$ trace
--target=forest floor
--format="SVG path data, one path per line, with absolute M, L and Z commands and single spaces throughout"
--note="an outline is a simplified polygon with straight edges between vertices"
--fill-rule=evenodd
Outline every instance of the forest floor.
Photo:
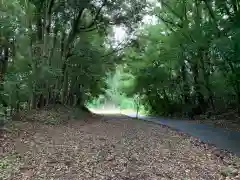
M 240 158 L 224 152 L 220 155 L 215 153 L 216 149 L 198 141 L 197 139 L 175 131 L 163 126 L 119 115 L 106 115 L 80 114 L 76 111 L 61 109 L 56 110 L 48 110 L 36 111 L 22 117 L 22 121 L 26 119 L 29 121 L 14 122 L 7 126 L 7 130 L 2 133 L 0 139 L 0 179 L 25 180 L 37 180 L 41 179 L 48 180 L 52 179 L 63 180 L 92 180 L 96 179 L 113 180 L 145 180 L 171 179 L 182 180 L 203 180 L 240 179 Z

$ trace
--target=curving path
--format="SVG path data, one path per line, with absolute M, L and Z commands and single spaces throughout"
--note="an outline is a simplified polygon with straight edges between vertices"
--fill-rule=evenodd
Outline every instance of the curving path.
M 4 154 L 0 154 L 0 171 L 0 179 L 5 180 L 9 179 L 20 180 L 41 179 L 70 180 L 134 180 L 184 180 L 188 179 L 195 180 L 217 180 L 224 179 L 235 180 L 240 178 L 240 158 L 224 157 L 224 161 L 219 160 L 212 151 L 192 144 L 193 138 L 184 136 L 168 128 L 162 127 L 157 124 L 141 121 L 137 121 L 122 115 L 117 114 L 115 115 L 85 115 L 84 118 L 66 120 L 65 122 L 54 125 L 50 125 L 37 122 L 19 122 L 15 127 L 18 133 L 9 134 L 0 146 L 3 144 Z M 66 117 L 64 113 L 58 117 L 58 122 Z M 229 174 L 224 173 L 226 168 Z M 53 111 L 45 113 L 53 114 Z
M 221 149 L 226 150 L 235 154 L 240 157 L 240 132 L 228 130 L 221 128 L 212 127 L 212 126 L 204 124 L 200 124 L 194 121 L 190 122 L 187 120 L 175 120 L 159 117 L 149 117 L 141 115 L 140 114 L 139 118 L 147 121 L 151 121 L 157 123 L 168 126 L 175 129 L 188 134 L 194 137 L 200 138 L 199 139 L 204 142 L 212 144 Z M 134 114 L 125 114 L 131 117 L 136 117 L 136 115 Z

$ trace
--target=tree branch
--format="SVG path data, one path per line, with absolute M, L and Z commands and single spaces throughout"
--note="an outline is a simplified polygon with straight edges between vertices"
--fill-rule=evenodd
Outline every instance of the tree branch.
M 93 18 L 92 22 L 88 27 L 80 28 L 82 30 L 88 29 L 93 27 L 98 19 L 102 9 L 106 4 L 107 0 L 104 0 L 104 1 L 101 7 L 98 9 L 94 19 Z
M 92 27 L 94 28 L 84 29 L 79 32 L 89 32 L 94 31 L 98 29 L 97 27 Z
M 180 24 L 177 24 L 171 21 L 167 20 L 160 16 L 158 16 L 163 22 L 171 25 L 175 27 L 182 28 L 184 27 Z
M 48 18 L 44 20 L 47 21 L 46 30 L 47 34 L 49 34 L 51 25 L 51 21 L 52 11 L 54 3 L 55 0 L 51 0 L 49 3 L 47 11 L 47 14 L 45 18 Z
M 166 2 L 162 1 L 160 2 L 173 14 L 178 18 L 183 21 L 183 17 L 174 11 Z
M 159 17 L 169 30 L 173 32 L 177 32 L 168 24 L 172 24 L 176 26 L 177 27 L 183 28 L 184 27 L 174 24 L 173 22 L 169 23 L 168 21 L 164 21 L 164 19 L 160 17 Z M 189 35 L 188 35 L 182 32 L 180 33 L 187 39 L 189 39 L 193 42 L 195 42 L 189 33 Z
M 68 36 L 67 42 L 66 43 L 65 48 L 66 50 L 73 40 L 75 36 L 78 32 L 79 31 L 78 27 L 80 20 L 81 17 L 84 10 L 84 8 L 83 8 L 79 10 L 77 16 L 73 19 L 72 26 L 71 30 Z
M 48 10 L 48 11 L 49 16 L 52 12 L 53 7 L 55 0 L 51 0 L 49 3 Z
M 106 54 L 100 57 L 103 58 L 109 56 L 122 50 L 129 46 L 131 44 L 128 43 L 124 46 L 118 49 L 118 48 L 121 44 L 123 44 L 124 41 L 123 41 L 117 45 L 117 49 L 116 47 L 113 51 L 112 49 L 112 52 Z

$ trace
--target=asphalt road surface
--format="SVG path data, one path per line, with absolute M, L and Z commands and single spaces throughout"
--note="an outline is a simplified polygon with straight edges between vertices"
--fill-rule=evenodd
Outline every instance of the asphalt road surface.
M 198 138 L 203 142 L 212 144 L 221 149 L 226 150 L 235 154 L 240 157 L 240 132 L 228 130 L 222 128 L 218 128 L 208 125 L 204 124 L 200 124 L 194 121 L 190 122 L 186 120 L 175 120 L 158 117 L 149 117 L 141 115 L 140 114 L 139 118 L 144 120 L 151 121 L 173 128 L 177 130 L 188 134 L 194 137 Z M 136 115 L 134 114 L 125 114 L 131 117 L 136 117 Z

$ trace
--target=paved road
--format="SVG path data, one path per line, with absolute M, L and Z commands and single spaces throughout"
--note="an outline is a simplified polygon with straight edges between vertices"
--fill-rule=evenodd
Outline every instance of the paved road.
M 200 124 L 195 122 L 190 122 L 186 120 L 175 120 L 158 117 L 149 117 L 141 115 L 139 118 L 142 119 L 156 122 L 160 124 L 166 125 L 170 127 L 198 138 L 202 141 L 206 143 L 214 144 L 217 147 L 221 149 L 227 150 L 239 156 L 240 156 L 240 132 L 232 131 L 221 128 L 212 127 L 212 126 L 204 124 Z M 135 117 L 135 114 L 126 114 L 131 117 Z

